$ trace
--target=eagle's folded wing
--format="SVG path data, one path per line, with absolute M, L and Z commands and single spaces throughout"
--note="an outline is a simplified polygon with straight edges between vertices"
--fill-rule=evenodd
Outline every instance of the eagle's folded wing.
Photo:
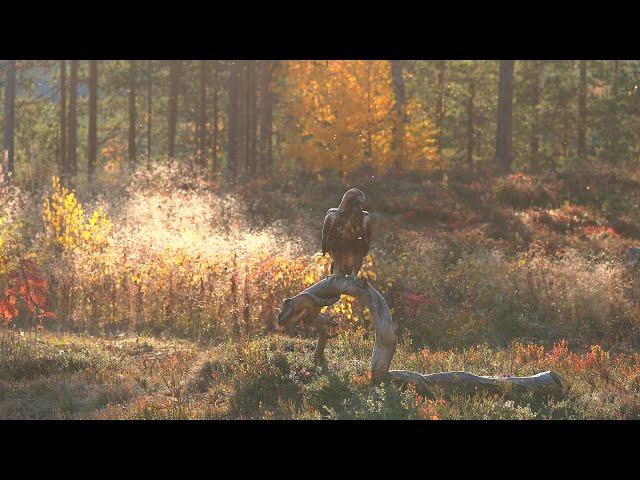
M 330 238 L 330 232 L 331 226 L 336 214 L 337 210 L 336 208 L 330 208 L 327 212 L 324 222 L 322 232 L 322 252 L 323 256 L 330 250 L 332 242 Z
M 365 256 L 368 252 L 370 247 L 372 235 L 371 219 L 369 214 L 367 211 L 363 211 L 364 215 L 364 219 L 363 219 L 365 230 L 365 234 L 363 239 L 365 248 L 364 251 Z

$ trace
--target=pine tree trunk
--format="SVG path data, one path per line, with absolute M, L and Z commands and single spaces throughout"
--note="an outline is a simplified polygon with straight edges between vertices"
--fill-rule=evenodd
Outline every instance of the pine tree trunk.
M 147 152 L 148 162 L 151 158 L 151 145 L 152 123 L 152 62 L 150 59 L 147 64 L 147 121 L 148 125 L 147 134 Z
M 270 172 L 271 156 L 272 100 L 272 95 L 270 86 L 272 73 L 272 67 L 273 61 L 262 61 L 261 103 L 260 114 L 261 114 L 260 137 L 260 164 L 262 172 Z
M 128 142 L 129 164 L 132 168 L 136 162 L 136 87 L 137 65 L 136 60 L 130 60 L 129 65 L 129 95 L 128 99 L 129 107 L 129 123 Z
M 254 179 L 256 175 L 257 153 L 257 114 L 256 116 L 257 101 L 256 60 L 248 61 L 247 80 L 247 144 L 248 168 L 249 178 Z
M 613 70 L 613 76 L 612 95 L 614 103 L 614 107 L 611 112 L 611 129 L 612 133 L 611 144 L 614 154 L 619 153 L 619 133 L 618 126 L 619 122 L 618 117 L 618 94 L 619 86 L 618 84 L 620 61 L 614 59 Z
M 237 163 L 237 177 L 240 178 L 243 176 L 244 162 L 244 106 L 245 102 L 244 95 L 244 78 L 245 72 L 243 60 L 238 60 L 238 66 L 239 70 L 237 88 L 236 108 L 237 128 Z
M 512 118 L 513 94 L 514 60 L 500 60 L 499 88 L 497 122 L 496 149 L 495 159 L 497 164 L 503 172 L 508 172 L 511 170 L 512 158 Z
M 168 122 L 168 154 L 171 159 L 175 156 L 175 148 L 177 124 L 177 108 L 179 89 L 179 84 L 181 63 L 180 59 L 171 61 L 170 74 L 170 79 L 169 104 L 168 108 L 169 112 Z
M 367 130 L 366 134 L 367 138 L 367 145 L 366 154 L 367 158 L 371 158 L 373 153 L 372 148 L 372 122 L 371 115 L 372 107 L 371 103 L 372 99 L 371 71 L 371 63 L 367 62 L 366 74 L 367 76 L 366 82 L 367 100 Z M 394 132 L 394 136 L 397 132 L 395 127 Z M 397 100 L 395 106 L 398 107 Z M 392 71 L 393 69 L 393 60 L 392 62 Z
M 236 182 L 240 147 L 239 130 L 239 92 L 242 64 L 237 60 L 231 63 L 228 90 L 229 94 L 228 111 L 228 124 L 227 172 L 229 184 Z
M 89 119 L 88 142 L 88 166 L 87 175 L 89 186 L 95 181 L 95 169 L 97 154 L 97 93 L 98 83 L 97 60 L 89 60 Z
M 472 70 L 469 80 L 469 89 L 467 103 L 467 164 L 470 168 L 473 164 L 474 133 L 474 111 L 475 91 L 476 87 L 475 82 L 474 73 Z
M 242 60 L 242 71 L 240 85 L 240 145 L 241 171 L 245 178 L 249 170 L 249 127 L 249 104 L 247 96 L 249 89 L 248 85 L 249 83 L 249 60 Z
M 77 162 L 77 111 L 76 107 L 77 103 L 78 71 L 78 60 L 70 60 L 70 81 L 68 125 L 68 148 L 67 171 L 66 179 L 73 183 L 73 177 L 76 177 L 78 169 Z
M 198 139 L 198 153 L 197 157 L 199 166 L 203 168 L 207 168 L 206 141 L 207 136 L 206 119 L 206 98 L 207 92 L 206 88 L 207 78 L 207 64 L 205 60 L 200 60 L 200 87 L 199 92 L 200 96 L 199 103 Z
M 586 128 L 587 106 L 587 60 L 580 60 L 579 64 L 580 76 L 579 94 L 578 131 L 578 137 L 577 154 L 580 159 L 586 159 Z
M 67 157 L 67 119 L 66 115 L 67 101 L 66 70 L 66 61 L 62 60 L 60 64 L 60 125 L 59 123 L 60 131 L 60 146 L 58 162 L 58 175 L 63 178 L 66 171 Z
M 533 116 L 531 147 L 531 166 L 534 171 L 538 170 L 540 165 L 539 158 L 540 128 L 539 121 L 539 114 L 541 98 L 541 87 L 543 69 L 544 65 L 543 61 L 534 61 L 532 102 Z
M 435 117 L 436 119 L 436 126 L 438 130 L 437 147 L 440 153 L 442 149 L 442 126 L 444 115 L 444 76 L 446 65 L 446 61 L 441 59 L 438 63 L 438 67 L 436 85 L 437 92 L 436 113 Z
M 406 116 L 405 111 L 405 87 L 402 72 L 403 66 L 401 60 L 391 60 L 391 73 L 395 99 L 394 110 L 395 108 L 395 120 L 393 130 L 393 141 L 392 148 L 395 152 L 394 154 L 395 158 L 394 165 L 397 168 L 402 168 L 405 163 L 405 159 L 404 136 Z
M 4 108 L 3 141 L 3 153 L 2 157 L 4 179 L 7 184 L 11 183 L 14 175 L 14 148 L 15 126 L 15 107 L 16 85 L 16 60 L 6 60 L 5 85 Z M 4 169 L 6 165 L 6 172 Z
M 217 64 L 214 65 L 213 82 L 213 134 L 212 157 L 212 164 L 211 171 L 214 177 L 217 175 L 218 165 L 218 160 L 217 156 L 218 150 L 218 120 L 219 122 L 218 114 L 218 77 Z
M 563 126 L 562 133 L 562 158 L 565 159 L 568 157 L 569 133 L 569 119 L 568 106 L 566 102 L 563 102 L 561 109 L 562 114 L 561 114 L 563 122 L 562 125 Z

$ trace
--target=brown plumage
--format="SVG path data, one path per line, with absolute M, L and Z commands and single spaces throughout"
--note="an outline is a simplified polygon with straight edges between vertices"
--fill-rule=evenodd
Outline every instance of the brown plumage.
M 371 224 L 369 213 L 362 209 L 365 202 L 365 195 L 359 190 L 354 188 L 347 191 L 344 195 L 339 207 L 329 209 L 325 218 L 322 233 L 322 254 L 330 253 L 332 261 L 331 268 L 332 275 L 341 276 L 350 275 L 356 277 L 362 265 L 363 258 L 369 251 L 371 240 Z

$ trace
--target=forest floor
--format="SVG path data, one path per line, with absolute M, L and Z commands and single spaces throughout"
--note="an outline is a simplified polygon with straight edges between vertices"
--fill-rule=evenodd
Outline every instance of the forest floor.
M 462 170 L 431 176 L 409 174 L 383 178 L 362 175 L 346 179 L 306 174 L 292 179 L 251 181 L 229 193 L 214 184 L 200 188 L 168 176 L 144 179 L 131 191 L 113 189 L 102 197 L 111 219 L 110 243 L 53 255 L 39 233 L 30 234 L 50 286 L 49 306 L 59 315 L 29 333 L 27 317 L 0 331 L 0 418 L 195 419 L 616 419 L 640 418 L 639 274 L 627 260 L 627 250 L 640 242 L 640 180 L 622 169 L 607 170 L 591 165 L 579 171 L 543 176 L 516 174 L 500 177 Z M 511 392 L 468 395 L 433 392 L 430 398 L 392 385 L 371 385 L 368 374 L 373 338 L 367 313 L 348 297 L 330 310 L 341 324 L 327 348 L 328 365 L 320 369 L 313 362 L 314 336 L 302 329 L 287 335 L 273 328 L 273 316 L 284 299 L 326 275 L 327 261 L 318 256 L 322 218 L 350 186 L 364 190 L 374 222 L 374 241 L 363 273 L 389 302 L 400 341 L 391 368 L 429 373 L 462 370 L 481 375 L 520 376 L 552 370 L 561 376 L 565 387 L 561 396 L 553 398 Z M 27 215 L 4 211 L 8 224 Z M 34 222 L 23 229 L 43 229 Z
M 401 341 L 391 367 L 424 372 L 463 370 L 490 376 L 530 375 L 551 369 L 560 375 L 564 386 L 563 393 L 555 398 L 505 391 L 499 394 L 477 393 L 473 395 L 434 392 L 428 397 L 413 390 L 386 384 L 375 386 L 370 383 L 368 372 L 372 342 L 361 334 L 344 332 L 327 347 L 327 366 L 318 368 L 313 361 L 314 340 L 276 335 L 208 347 L 188 341 L 123 336 L 116 338 L 96 338 L 84 335 L 40 334 L 36 340 L 3 331 L 0 364 L 0 418 L 9 419 L 427 419 L 636 419 L 640 417 L 640 363 L 638 358 L 619 357 L 614 360 L 609 353 L 597 348 L 586 354 L 574 354 L 563 343 L 549 351 L 516 342 L 506 348 L 494 349 L 484 345 L 463 349 L 438 350 L 416 349 L 409 343 Z

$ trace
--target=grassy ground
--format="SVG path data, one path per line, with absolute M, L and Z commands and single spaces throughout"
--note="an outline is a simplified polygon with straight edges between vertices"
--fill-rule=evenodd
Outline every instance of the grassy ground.
M 4 330 L 0 358 L 0 418 L 23 419 L 434 419 L 640 419 L 640 357 L 614 357 L 598 348 L 587 354 L 574 354 L 561 344 L 548 352 L 535 345 L 515 342 L 506 349 L 494 349 L 481 345 L 465 349 L 444 351 L 416 350 L 407 340 L 400 343 L 392 367 L 425 372 L 464 370 L 485 375 L 527 375 L 550 369 L 561 375 L 565 388 L 561 397 L 551 398 L 515 393 L 460 395 L 434 391 L 432 399 L 393 385 L 372 386 L 367 375 L 373 340 L 358 333 L 345 332 L 330 342 L 327 367 L 315 367 L 313 360 L 314 340 L 273 335 L 211 347 L 184 341 L 134 337 L 103 338 L 42 334 L 37 339 Z

